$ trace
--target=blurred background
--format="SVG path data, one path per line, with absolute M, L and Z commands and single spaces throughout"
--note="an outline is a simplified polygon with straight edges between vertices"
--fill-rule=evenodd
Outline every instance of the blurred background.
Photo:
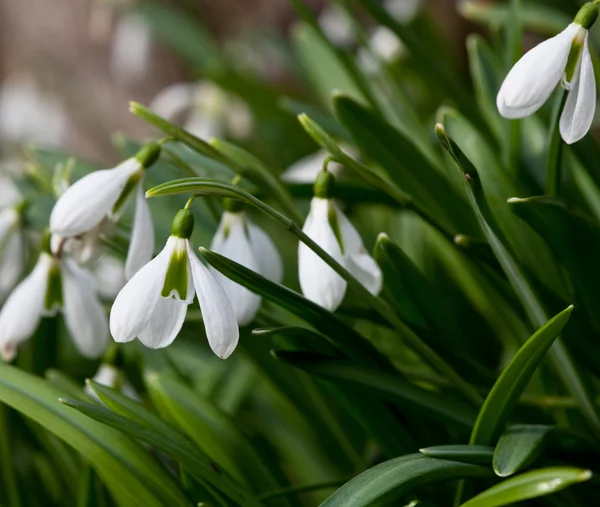
M 73 155 L 90 159 L 102 165 L 114 163 L 115 159 L 113 136 L 118 131 L 136 138 L 152 135 L 150 128 L 128 112 L 128 100 L 149 104 L 168 85 L 193 81 L 202 75 L 201 64 L 209 52 L 201 45 L 189 47 L 186 55 L 174 48 L 172 34 L 167 33 L 172 19 L 162 18 L 163 9 L 204 27 L 208 36 L 240 66 L 250 67 L 256 76 L 290 95 L 303 95 L 302 80 L 298 78 L 298 68 L 285 42 L 296 16 L 289 0 L 176 0 L 149 3 L 120 0 L 2 0 L 0 4 L 0 130 L 5 162 L 18 152 L 16 146 L 23 141 L 62 148 Z M 454 52 L 461 54 L 467 21 L 458 14 L 452 0 L 398 0 L 395 7 L 401 17 L 411 18 L 421 7 L 430 11 L 437 26 L 452 43 Z M 315 0 L 308 3 L 324 28 L 344 45 L 344 26 L 324 0 Z

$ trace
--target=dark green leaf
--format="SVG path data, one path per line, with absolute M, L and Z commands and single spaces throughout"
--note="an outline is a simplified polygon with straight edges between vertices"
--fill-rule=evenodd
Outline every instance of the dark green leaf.
M 493 464 L 495 473 L 499 476 L 504 477 L 511 475 L 531 464 L 541 453 L 546 440 L 549 435 L 557 429 L 553 426 L 535 425 L 519 425 L 509 427 L 502 435 L 495 448 Z
M 474 445 L 445 445 L 441 446 L 436 446 L 420 449 L 421 453 L 433 458 L 436 458 L 489 466 L 491 465 L 494 454 L 494 448 L 488 446 Z

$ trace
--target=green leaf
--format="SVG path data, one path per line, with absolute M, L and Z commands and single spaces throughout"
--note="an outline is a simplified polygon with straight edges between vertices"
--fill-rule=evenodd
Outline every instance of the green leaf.
M 501 265 L 509 282 L 522 304 L 532 325 L 543 326 L 548 318 L 546 311 L 521 268 L 509 252 L 497 234 L 499 229 L 492 216 L 482 190 L 481 182 L 476 169 L 470 161 L 452 139 L 448 135 L 443 125 L 437 123 L 436 131 L 442 145 L 447 151 L 464 177 L 465 189 L 472 207 L 489 244 Z M 550 348 L 549 356 L 556 370 L 569 391 L 577 400 L 581 412 L 590 426 L 595 429 L 596 436 L 600 430 L 600 419 L 589 389 L 578 366 L 573 360 L 561 340 L 556 340 L 554 347 Z
M 62 393 L 46 384 L 43 380 L 10 366 L 0 364 L 0 400 L 40 424 L 73 447 L 88 459 L 120 505 L 124 507 L 133 506 L 145 507 L 154 506 L 159 507 L 165 504 L 180 506 L 190 506 L 189 502 L 165 470 L 138 445 L 119 432 L 107 427 L 80 414 L 59 403 L 58 399 Z
M 444 459 L 487 466 L 491 465 L 494 454 L 494 448 L 488 446 L 474 445 L 444 445 L 440 446 L 434 446 L 420 449 L 420 453 L 433 458 Z
M 600 251 L 600 229 L 590 218 L 571 212 L 562 201 L 553 198 L 543 197 L 533 197 L 524 199 L 513 198 L 508 201 L 511 210 L 535 229 L 544 239 L 566 268 L 571 278 L 577 298 L 582 304 L 597 330 L 600 330 L 600 317 L 598 310 L 600 303 L 600 293 L 597 289 L 600 283 L 600 264 L 595 252 Z
M 528 341 L 524 344 L 506 367 L 492 388 L 479 414 L 471 435 L 470 444 L 494 445 L 519 398 L 551 346 L 569 320 L 573 307 L 571 306 L 557 315 L 534 333 Z
M 146 383 L 150 393 L 156 403 L 163 407 L 163 411 L 194 441 L 199 448 L 239 481 L 248 482 L 255 491 L 259 491 L 277 488 L 278 486 L 265 462 L 232 420 L 209 400 L 167 375 L 151 372 L 146 375 Z
M 134 420 L 117 414 L 102 406 L 71 400 L 63 400 L 64 404 L 101 423 L 148 444 L 164 452 L 187 469 L 200 481 L 206 481 L 227 495 L 233 500 L 244 505 L 260 506 L 249 490 L 243 487 L 222 470 L 215 468 L 212 462 L 188 440 L 170 428 L 168 432 L 159 432 L 152 428 Z M 106 396 L 106 390 L 102 393 Z
M 328 106 L 332 90 L 341 90 L 358 101 L 365 102 L 365 98 L 360 88 L 340 60 L 331 46 L 324 39 L 313 26 L 300 21 L 292 30 L 292 43 L 296 53 L 314 88 L 320 97 L 323 105 Z
M 373 368 L 368 368 L 346 360 L 325 357 L 314 354 L 298 352 L 274 351 L 276 358 L 303 370 L 312 375 L 332 381 L 349 384 L 368 389 L 369 393 L 395 401 L 400 405 L 411 411 L 415 411 L 434 420 L 443 420 L 447 423 L 451 423 L 470 428 L 474 422 L 475 414 L 471 408 L 444 398 L 442 394 L 427 391 L 408 382 L 397 375 L 390 374 Z
M 552 36 L 561 31 L 572 22 L 572 18 L 557 10 L 547 5 L 537 5 L 534 3 L 525 3 L 521 8 L 521 15 L 523 27 L 528 30 L 536 31 L 542 34 Z M 474 22 L 487 25 L 493 28 L 506 25 L 509 21 L 511 14 L 509 5 L 497 3 L 494 4 L 478 2 L 474 0 L 463 0 L 458 5 L 458 9 L 461 15 L 467 19 Z
M 322 503 L 320 507 L 372 507 L 384 505 L 394 501 L 422 487 L 448 480 L 489 477 L 493 474 L 489 469 L 480 466 L 440 459 L 430 458 L 421 454 L 411 454 L 384 462 L 365 471 L 345 484 Z
M 355 142 L 366 156 L 374 161 L 387 171 L 390 178 L 402 191 L 411 196 L 414 206 L 427 216 L 448 235 L 459 233 L 474 234 L 478 229 L 465 201 L 454 189 L 440 167 L 417 149 L 410 140 L 403 136 L 391 126 L 380 119 L 371 111 L 348 97 L 337 94 L 333 99 L 335 115 L 342 124 L 351 134 Z
M 534 425 L 516 425 L 508 428 L 502 435 L 495 448 L 493 463 L 495 473 L 501 477 L 510 476 L 531 464 L 541 453 L 546 440 L 550 434 L 556 431 L 556 426 Z
M 232 280 L 300 317 L 329 339 L 336 346 L 349 357 L 361 362 L 382 367 L 389 370 L 390 366 L 386 359 L 363 337 L 340 319 L 320 306 L 308 300 L 301 295 L 283 286 L 270 281 L 255 272 L 236 263 L 218 254 L 202 249 L 202 254 L 209 263 L 216 269 Z
M 460 507 L 498 507 L 549 494 L 559 491 L 571 485 L 588 480 L 592 475 L 591 471 L 576 468 L 562 467 L 555 467 L 536 470 L 511 478 L 492 487 L 461 505 Z

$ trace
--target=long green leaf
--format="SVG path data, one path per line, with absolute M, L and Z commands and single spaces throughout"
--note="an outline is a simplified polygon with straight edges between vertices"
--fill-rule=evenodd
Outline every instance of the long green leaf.
M 440 459 L 430 458 L 421 454 L 412 454 L 390 460 L 373 467 L 355 477 L 339 489 L 321 504 L 321 507 L 372 507 L 384 505 L 425 486 L 448 480 L 489 477 L 493 474 L 489 469 L 480 466 Z
M 279 351 L 274 351 L 275 357 L 311 374 L 332 381 L 352 384 L 362 388 L 366 388 L 375 395 L 396 401 L 408 411 L 416 411 L 434 420 L 443 420 L 447 422 L 470 428 L 473 424 L 475 415 L 470 407 L 445 399 L 443 395 L 427 391 L 412 384 L 395 375 L 356 364 L 346 360 L 327 358 L 313 354 Z
M 133 506 L 147 507 L 152 506 L 160 507 L 166 503 L 179 506 L 190 506 L 189 502 L 169 476 L 142 448 L 120 433 L 86 417 L 62 405 L 58 400 L 62 393 L 46 384 L 43 380 L 10 366 L 0 364 L 0 401 L 16 409 L 40 424 L 83 454 L 93 465 L 99 475 L 122 507 Z
M 461 505 L 460 507 L 499 507 L 550 494 L 561 490 L 569 486 L 588 480 L 592 475 L 591 471 L 575 468 L 546 468 L 533 471 L 511 478 L 497 485 L 492 487 Z
M 570 306 L 554 317 L 537 331 L 531 337 L 521 348 L 505 368 L 490 392 L 479 414 L 471 435 L 470 444 L 494 445 L 519 398 L 551 346 L 569 320 L 574 307 Z
M 494 454 L 494 448 L 489 446 L 473 445 L 444 445 L 440 446 L 434 446 L 420 449 L 421 453 L 429 457 L 469 463 L 489 466 L 492 462 Z

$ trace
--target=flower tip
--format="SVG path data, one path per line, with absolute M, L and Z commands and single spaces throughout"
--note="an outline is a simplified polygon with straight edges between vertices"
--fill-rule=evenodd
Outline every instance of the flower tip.
M 589 480 L 592 476 L 593 474 L 591 470 L 584 470 L 579 474 L 578 479 L 581 481 Z
M 390 239 L 387 233 L 383 232 L 382 232 L 378 234 L 377 238 L 377 242 L 384 241 L 389 241 Z
M 129 111 L 134 114 L 138 114 L 137 113 L 143 106 L 139 103 L 135 101 L 130 101 L 129 104 Z
M 510 204 L 515 204 L 520 203 L 524 201 L 524 199 L 516 197 L 512 197 L 507 199 L 507 203 Z

